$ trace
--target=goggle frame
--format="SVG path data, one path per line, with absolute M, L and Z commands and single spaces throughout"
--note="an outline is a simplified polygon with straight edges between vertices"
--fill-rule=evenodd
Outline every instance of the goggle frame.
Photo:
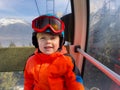
M 41 16 L 37 18 L 35 18 L 32 22 L 32 27 L 35 32 L 40 32 L 38 33 L 43 32 L 45 32 L 49 27 L 50 29 L 53 33 L 58 34 L 63 32 L 65 28 L 64 22 L 61 20 L 53 16 L 49 16 L 43 15 L 45 16 Z M 44 20 L 44 18 L 48 18 L 48 20 L 56 20 L 59 21 L 61 26 L 60 25 L 61 29 L 55 30 L 51 24 L 49 23 L 47 23 L 44 27 L 40 28 L 39 29 L 36 25 L 36 21 L 37 22 L 40 20 Z M 48 22 L 49 22 L 50 21 L 48 21 Z M 39 25 L 40 25 L 40 24 L 39 23 Z M 56 23 L 56 25 L 57 25 L 57 24 Z

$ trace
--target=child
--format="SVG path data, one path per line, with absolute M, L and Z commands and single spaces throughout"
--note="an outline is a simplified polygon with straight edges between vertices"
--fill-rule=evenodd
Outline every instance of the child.
M 33 44 L 37 49 L 35 52 L 27 61 L 24 72 L 24 90 L 84 90 L 84 88 L 82 84 L 76 81 L 76 77 L 73 71 L 73 66 L 74 68 L 71 58 L 68 56 L 66 56 L 62 53 L 60 51 L 64 43 L 64 34 L 63 32 L 65 27 L 63 22 L 59 19 L 53 16 L 45 15 L 44 15 L 37 18 L 32 21 L 32 27 L 34 31 L 32 39 L 33 43 Z

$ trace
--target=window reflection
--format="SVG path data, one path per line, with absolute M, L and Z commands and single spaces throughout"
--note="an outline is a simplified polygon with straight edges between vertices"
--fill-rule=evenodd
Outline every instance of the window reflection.
M 0 47 L 19 47 L 32 46 L 31 37 L 33 31 L 31 27 L 31 23 L 32 19 L 40 15 L 47 14 L 54 14 L 58 17 L 62 17 L 64 15 L 71 13 L 71 7 L 70 0 L 37 0 L 13 0 L 10 2 L 5 1 L 7 0 L 0 0 L 1 5 L 0 8 Z M 9 6 L 8 4 L 9 2 Z M 62 8 L 61 6 L 62 4 Z
M 7 61 L 9 62 L 9 58 L 13 58 L 14 57 L 14 61 L 15 60 L 21 61 L 21 57 L 20 59 L 18 54 L 18 56 L 15 56 L 11 57 L 8 53 L 8 52 L 3 53 L 1 50 L 5 49 L 5 51 L 9 51 L 9 53 L 17 53 L 19 52 L 23 54 L 25 52 L 21 50 L 17 50 L 21 48 L 18 47 L 22 47 L 23 49 L 27 49 L 29 46 L 30 48 L 32 47 L 31 36 L 33 31 L 31 27 L 31 23 L 32 19 L 40 15 L 51 13 L 57 15 L 55 16 L 61 17 L 64 15 L 71 13 L 71 7 L 70 0 L 11 0 L 11 2 L 4 0 L 0 0 L 0 50 L 3 56 L 0 56 L 0 65 L 2 65 L 2 61 L 7 62 Z M 23 90 L 23 72 L 24 71 L 8 72 L 3 71 L 5 72 L 0 72 L 0 90 Z M 27 56 L 25 53 L 22 59 L 22 60 L 27 58 L 23 58 Z M 6 68 L 4 65 L 0 67 L 5 67 L 5 70 L 7 67 L 6 65 Z M 7 55 L 7 57 L 3 57 L 6 55 Z M 15 68 L 17 67 L 12 66 Z M 15 52 L 12 51 L 16 50 L 15 51 Z M 11 62 L 14 63 L 16 62 Z M 18 64 L 18 66 L 17 69 L 19 66 Z M 16 64 L 15 66 L 17 66 Z M 35 1 L 37 2 L 34 2 Z
M 120 74 L 120 59 L 119 61 L 120 55 L 120 41 L 119 43 L 120 35 L 120 24 L 119 26 L 120 20 L 120 1 L 118 0 L 90 0 L 90 23 L 89 34 L 88 47 L 87 52 L 92 56 L 111 69 L 117 73 Z M 112 80 L 111 80 L 105 75 L 90 63 L 86 61 L 85 74 L 85 80 L 86 86 L 88 86 L 90 88 L 94 87 L 98 87 L 101 90 L 119 90 L 120 88 L 120 86 L 118 89 L 118 86 L 115 83 L 113 84 Z M 114 88 L 116 88 L 117 86 L 117 89 Z

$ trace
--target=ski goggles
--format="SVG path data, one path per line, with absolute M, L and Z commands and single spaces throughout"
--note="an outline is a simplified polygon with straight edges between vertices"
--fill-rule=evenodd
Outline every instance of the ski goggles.
M 63 29 L 64 31 L 65 26 L 62 20 L 59 19 L 53 16 L 47 16 L 43 15 L 45 16 L 41 16 L 37 18 L 32 21 L 32 29 L 33 27 L 34 31 L 39 32 L 45 32 L 49 27 L 51 31 L 56 34 L 62 33 Z

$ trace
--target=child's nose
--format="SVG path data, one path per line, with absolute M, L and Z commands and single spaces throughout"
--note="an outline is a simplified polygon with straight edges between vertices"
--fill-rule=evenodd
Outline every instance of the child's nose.
M 45 40 L 47 41 L 45 42 L 49 42 L 47 43 L 51 42 L 50 38 L 49 38 Z

